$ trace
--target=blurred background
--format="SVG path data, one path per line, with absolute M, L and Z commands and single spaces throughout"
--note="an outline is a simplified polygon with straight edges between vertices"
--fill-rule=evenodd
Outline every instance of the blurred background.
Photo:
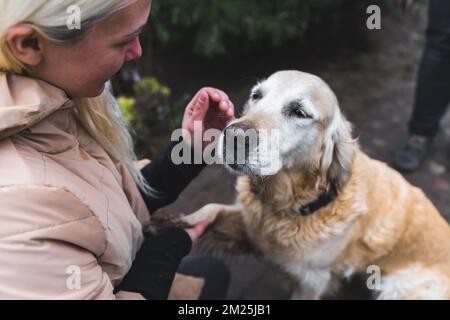
M 355 0 L 154 0 L 150 24 L 141 37 L 144 54 L 140 61 L 127 65 L 113 80 L 113 87 L 127 120 L 135 132 L 136 146 L 139 157 L 150 159 L 168 145 L 172 130 L 179 127 L 185 106 L 201 87 L 212 86 L 225 90 L 235 104 L 238 116 L 253 85 L 278 70 L 295 69 L 316 74 L 326 80 L 338 97 L 342 111 L 354 125 L 354 136 L 359 138 L 362 149 L 372 157 L 391 164 L 393 153 L 406 141 L 407 125 L 413 102 L 417 67 L 424 47 L 427 16 L 427 1 L 418 1 L 407 14 L 400 10 L 400 0 L 371 1 Z M 283 275 L 265 262 L 252 256 L 240 256 L 228 260 L 232 275 L 229 299 L 289 299 L 289 290 Z M 450 214 L 450 115 L 443 119 L 441 131 L 435 140 L 431 155 L 423 167 L 416 172 L 406 175 L 407 179 L 424 190 L 449 222 Z M 234 184 L 236 178 L 217 165 L 207 168 L 187 189 L 176 203 L 164 209 L 165 213 L 190 213 L 211 202 L 232 203 L 235 197 Z M 366 23 L 369 16 L 365 11 L 372 3 L 381 7 L 381 30 L 367 30 Z

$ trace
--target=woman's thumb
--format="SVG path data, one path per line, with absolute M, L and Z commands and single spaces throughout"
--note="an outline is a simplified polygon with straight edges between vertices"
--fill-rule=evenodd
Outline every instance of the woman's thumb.
M 189 235 L 190 236 L 193 243 L 195 243 L 202 235 L 205 231 L 209 224 L 209 222 L 207 221 L 202 221 L 195 225 L 195 227 L 190 229 L 186 230 Z
M 207 221 L 203 221 L 199 223 L 198 223 L 195 228 L 196 228 L 198 233 L 199 237 L 204 233 L 209 224 L 209 222 Z

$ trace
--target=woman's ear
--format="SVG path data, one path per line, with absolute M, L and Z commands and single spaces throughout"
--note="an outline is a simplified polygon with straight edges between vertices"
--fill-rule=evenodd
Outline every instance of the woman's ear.
M 349 122 L 344 119 L 340 112 L 336 112 L 333 120 L 324 138 L 324 145 L 321 163 L 321 170 L 323 178 L 327 181 L 335 184 L 338 190 L 342 190 L 343 188 L 350 178 L 351 174 L 353 160 L 356 150 L 356 144 L 351 135 L 351 126 Z
M 43 58 L 42 42 L 41 41 L 35 30 L 34 30 L 28 26 L 20 24 L 10 28 L 7 33 L 6 37 L 6 41 L 14 57 L 19 61 L 26 66 L 36 67 L 42 62 Z

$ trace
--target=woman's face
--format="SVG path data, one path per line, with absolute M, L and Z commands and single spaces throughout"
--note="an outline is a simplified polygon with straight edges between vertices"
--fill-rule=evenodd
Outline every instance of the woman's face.
M 136 2 L 109 17 L 92 28 L 82 40 L 76 44 L 59 46 L 41 38 L 43 51 L 41 64 L 29 68 L 32 75 L 51 83 L 62 89 L 72 98 L 81 97 L 96 97 L 102 93 L 106 82 L 123 67 L 124 62 L 138 59 L 142 54 L 139 36 L 149 17 L 152 2 L 148 0 L 137 0 Z

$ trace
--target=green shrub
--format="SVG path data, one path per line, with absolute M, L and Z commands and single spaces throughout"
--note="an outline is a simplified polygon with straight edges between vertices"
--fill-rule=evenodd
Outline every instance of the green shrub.
M 173 101 L 171 97 L 171 90 L 167 86 L 163 85 L 154 77 L 148 77 L 135 84 L 133 88 L 134 90 L 133 97 L 118 96 L 117 100 L 120 106 L 125 119 L 134 131 L 137 154 L 143 157 L 151 157 L 161 151 L 167 144 L 169 140 L 170 134 L 175 128 L 179 127 L 183 116 L 185 106 L 187 102 L 183 100 Z
M 184 46 L 193 49 L 194 53 L 209 58 L 230 53 L 234 50 L 245 51 L 253 50 L 263 46 L 278 46 L 287 41 L 301 37 L 310 25 L 322 23 L 326 24 L 328 28 L 339 28 L 341 19 L 345 19 L 345 15 L 355 7 L 364 9 L 367 5 L 381 1 L 356 0 L 215 0 L 161 0 L 153 1 L 152 18 L 156 39 L 156 44 L 161 47 L 173 47 Z M 365 14 L 365 9 L 360 12 Z
M 127 97 L 121 96 L 117 98 L 117 101 L 120 107 L 124 117 L 125 121 L 130 125 L 135 117 L 135 111 L 134 107 L 136 100 L 132 98 Z

